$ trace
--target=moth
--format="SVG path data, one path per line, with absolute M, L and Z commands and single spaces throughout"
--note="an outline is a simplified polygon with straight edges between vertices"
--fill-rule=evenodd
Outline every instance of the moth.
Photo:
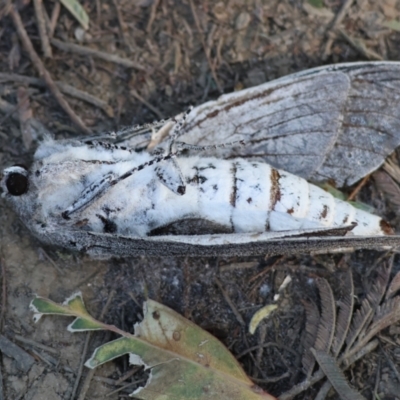
M 381 62 L 377 63 L 366 62 L 323 67 L 295 74 L 249 89 L 223 96 L 193 109 L 187 116 L 142 127 L 126 129 L 112 137 L 57 141 L 46 137 L 39 146 L 29 170 L 18 165 L 4 169 L 1 184 L 4 196 L 34 235 L 44 242 L 88 253 L 96 257 L 146 255 L 208 256 L 227 255 L 285 254 L 342 248 L 378 248 L 399 246 L 400 240 L 382 218 L 357 209 L 345 202 L 336 199 L 305 179 L 315 182 L 333 180 L 340 186 L 353 183 L 382 164 L 386 156 L 400 144 L 400 121 L 397 116 L 400 88 L 400 63 Z

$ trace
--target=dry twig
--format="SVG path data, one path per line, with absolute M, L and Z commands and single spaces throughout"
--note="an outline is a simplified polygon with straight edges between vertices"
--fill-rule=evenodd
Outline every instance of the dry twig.
M 149 19 L 146 29 L 146 32 L 149 33 L 151 32 L 152 25 L 155 19 L 158 6 L 159 6 L 161 0 L 155 0 L 152 5 L 151 9 L 151 13 Z
M 74 387 L 70 397 L 71 400 L 75 399 L 75 395 L 79 385 L 82 372 L 85 361 L 88 348 L 93 332 L 88 332 L 85 342 L 79 367 L 78 374 L 77 374 Z M 91 369 L 87 374 L 78 397 L 78 400 L 83 400 L 86 398 L 86 394 L 89 388 L 90 384 L 95 372 L 95 369 Z M 116 289 L 112 289 L 107 299 L 107 301 L 102 310 L 99 317 L 99 320 L 102 320 L 107 312 L 114 297 L 116 293 Z
M 141 71 L 148 72 L 148 69 L 141 65 L 135 62 L 125 58 L 120 57 L 116 55 L 101 51 L 92 49 L 87 47 L 71 43 L 64 42 L 54 38 L 50 40 L 52 44 L 61 50 L 78 54 L 86 56 L 92 56 L 101 59 L 130 68 L 133 68 Z
M 106 102 L 84 91 L 78 89 L 64 82 L 56 81 L 55 83 L 62 92 L 70 96 L 84 101 L 97 107 L 101 109 L 111 118 L 115 115 L 114 114 L 112 107 Z M 45 83 L 42 79 L 16 74 L 4 73 L 0 73 L 0 82 L 7 82 L 5 81 L 15 82 L 42 87 L 47 85 Z
M 1 267 L 2 287 L 1 305 L 0 320 L 0 334 L 3 330 L 4 324 L 5 312 L 7 304 L 7 299 L 6 268 L 4 259 L 1 259 Z
M 112 0 L 114 7 L 115 7 L 121 35 L 124 42 L 129 51 L 132 52 L 135 50 L 135 46 L 132 44 L 132 40 L 127 33 L 127 28 L 122 16 L 118 2 L 118 0 Z
M 48 34 L 47 34 L 45 18 L 43 11 L 43 5 L 42 0 L 33 0 L 36 18 L 39 34 L 41 41 L 42 49 L 44 56 L 48 58 L 52 58 L 52 51 L 50 45 Z
M 32 62 L 39 74 L 45 81 L 49 89 L 57 100 L 59 104 L 70 117 L 73 122 L 82 130 L 86 133 L 90 133 L 90 130 L 85 125 L 81 119 L 72 109 L 66 101 L 39 57 L 33 47 L 33 46 L 25 29 L 19 13 L 14 6 L 10 9 L 10 14 L 17 31 L 19 37 L 25 49 L 28 53 Z
M 368 174 L 359 182 L 355 188 L 348 197 L 347 200 L 348 201 L 353 201 L 359 192 L 362 188 L 366 184 L 370 177 L 370 174 Z
M 53 8 L 50 21 L 49 28 L 49 37 L 52 38 L 54 34 L 54 30 L 55 30 L 60 12 L 61 8 L 61 3 L 58 1 L 56 1 Z
M 222 293 L 224 298 L 230 307 L 232 311 L 236 317 L 237 321 L 243 326 L 245 326 L 245 323 L 243 318 L 239 311 L 237 309 L 235 305 L 228 294 L 223 287 L 222 283 L 220 282 L 218 278 L 215 277 L 215 281 Z
M 145 99 L 141 96 L 133 89 L 131 89 L 130 92 L 130 94 L 142 103 L 154 113 L 156 114 L 159 119 L 164 119 L 165 117 L 162 112 L 157 109 L 156 107 L 151 104 Z
M 202 46 L 208 62 L 212 75 L 220 93 L 224 92 L 223 91 L 222 87 L 219 81 L 213 64 L 210 58 L 210 56 L 206 43 L 205 44 L 204 34 L 201 28 L 200 22 L 197 15 L 194 4 L 193 5 L 193 0 L 189 0 L 191 9 L 195 22 L 198 31 L 200 35 Z
M 357 51 L 362 55 L 369 60 L 383 61 L 383 57 L 381 56 L 377 53 L 372 50 L 368 49 L 363 42 L 348 35 L 344 30 L 340 29 L 339 28 L 339 32 L 344 39 Z
M 334 18 L 327 31 L 326 34 L 328 38 L 326 42 L 322 57 L 323 61 L 327 59 L 331 53 L 331 49 L 334 41 L 335 36 L 334 32 L 339 26 L 346 15 L 348 10 L 352 4 L 354 0 L 345 0 L 345 1 L 342 5 L 339 11 Z

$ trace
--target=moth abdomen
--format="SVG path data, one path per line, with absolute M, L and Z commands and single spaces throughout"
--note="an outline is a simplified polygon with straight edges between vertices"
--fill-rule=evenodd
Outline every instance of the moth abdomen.
M 389 225 L 383 222 L 380 217 L 355 208 L 350 204 L 335 198 L 331 194 L 299 177 L 286 172 L 276 169 L 265 163 L 259 163 L 249 162 L 243 159 L 223 160 L 216 160 L 212 162 L 213 168 L 205 169 L 202 165 L 210 163 L 210 159 L 188 159 L 180 163 L 187 177 L 186 167 L 197 172 L 201 170 L 204 180 L 189 178 L 188 181 L 195 190 L 190 192 L 185 201 L 194 203 L 190 211 L 200 218 L 204 218 L 226 227 L 231 226 L 234 233 L 262 232 L 267 230 L 280 231 L 321 227 L 335 227 L 356 225 L 353 231 L 356 235 L 384 235 L 391 231 Z

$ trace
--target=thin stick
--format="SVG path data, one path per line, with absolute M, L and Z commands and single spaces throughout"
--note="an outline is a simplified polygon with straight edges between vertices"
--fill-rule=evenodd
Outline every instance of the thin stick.
M 51 16 L 49 31 L 49 37 L 52 38 L 54 34 L 54 33 L 57 23 L 61 8 L 61 5 L 59 1 L 56 1 L 53 8 Z
M 215 278 L 215 281 L 217 285 L 221 291 L 223 295 L 223 296 L 230 307 L 235 316 L 239 323 L 243 326 L 245 326 L 245 323 L 242 316 L 238 310 L 228 294 L 224 289 L 221 282 L 220 282 L 218 278 Z
M 126 32 L 127 28 L 122 16 L 119 5 L 117 0 L 112 0 L 114 7 L 115 7 L 121 35 L 124 42 L 129 51 L 132 52 L 134 51 L 134 46 L 133 46 L 129 37 Z
M 43 248 L 40 248 L 38 249 L 40 253 L 53 267 L 60 275 L 65 275 L 65 273 L 55 262 L 46 252 Z
M 345 1 L 339 11 L 334 18 L 326 34 L 328 37 L 323 53 L 322 58 L 324 60 L 326 60 L 331 53 L 331 48 L 334 41 L 334 36 L 333 31 L 337 29 L 346 15 L 348 10 L 352 4 L 354 0 L 345 0 Z
M 89 389 L 90 384 L 95 372 L 95 369 L 91 369 L 87 374 L 84 381 L 80 392 L 78 398 L 78 400 L 84 400 L 86 397 L 87 392 Z M 112 289 L 109 294 L 107 301 L 102 310 L 99 317 L 99 320 L 102 320 L 107 312 L 113 299 L 114 299 L 116 293 L 116 289 Z M 86 357 L 87 347 L 86 350 L 81 360 L 82 365 L 81 363 L 80 367 L 84 365 L 84 361 Z M 89 331 L 87 343 L 88 342 L 89 342 L 91 335 L 89 336 L 90 332 Z M 72 399 L 76 398 L 71 396 L 71 400 Z M 85 344 L 86 346 L 86 341 Z
M 160 3 L 160 0 L 155 0 L 153 4 L 152 5 L 151 12 L 148 23 L 146 28 L 146 32 L 149 33 L 151 32 L 152 25 L 154 21 L 156 16 L 156 12 L 158 7 Z
M 113 117 L 114 113 L 112 107 L 106 102 L 88 93 L 78 89 L 64 82 L 56 81 L 55 83 L 58 87 L 63 93 L 75 98 L 82 100 L 88 103 L 100 108 L 111 118 Z M 0 73 L 0 82 L 18 82 L 30 85 L 33 85 L 41 87 L 46 86 L 45 82 L 41 79 L 33 77 L 16 74 L 8 73 Z
M 219 91 L 222 93 L 223 92 L 222 87 L 217 77 L 213 63 L 211 61 L 210 57 L 204 38 L 203 32 L 201 28 L 200 22 L 197 15 L 193 2 L 193 0 L 189 0 L 191 9 L 195 22 L 197 29 L 199 32 L 203 49 L 207 59 L 212 75 L 217 86 Z
M 45 81 L 49 89 L 57 100 L 59 104 L 69 116 L 74 123 L 82 130 L 86 133 L 90 133 L 90 130 L 85 125 L 79 116 L 75 114 L 75 113 L 66 101 L 58 88 L 54 82 L 46 68 L 34 49 L 32 43 L 29 38 L 19 14 L 15 7 L 11 7 L 10 14 L 17 31 L 18 35 L 25 49 L 28 53 L 32 62 L 39 74 Z
M 130 92 L 131 95 L 141 102 L 155 114 L 156 114 L 159 119 L 164 119 L 165 117 L 161 111 L 160 111 L 155 107 L 151 104 L 145 99 L 136 92 L 135 90 L 131 89 Z
M 44 345 L 43 344 L 38 342 L 31 339 L 29 339 L 17 334 L 15 334 L 14 337 L 17 341 L 27 344 L 30 346 L 32 346 L 41 349 L 45 351 L 57 355 L 55 356 L 59 356 L 60 354 L 59 350 L 57 350 L 51 347 Z
M 1 308 L 0 319 L 0 332 L 2 332 L 3 331 L 4 323 L 5 312 L 7 303 L 7 295 L 6 274 L 6 268 L 4 259 L 1 259 L 1 265 L 2 285 Z
M 383 57 L 379 54 L 367 48 L 364 43 L 360 40 L 358 40 L 348 35 L 343 29 L 339 29 L 338 31 L 345 40 L 356 50 L 365 57 L 370 60 L 375 60 L 382 61 Z
M 33 0 L 39 34 L 41 41 L 42 49 L 44 56 L 48 58 L 52 58 L 52 51 L 50 45 L 49 38 L 47 34 L 46 27 L 45 19 L 43 11 L 43 7 L 42 0 Z
M 95 57 L 114 63 L 130 68 L 133 68 L 141 71 L 148 72 L 148 68 L 128 59 L 120 57 L 116 55 L 107 53 L 102 51 L 96 50 L 83 46 L 71 43 L 64 42 L 53 38 L 50 43 L 52 44 L 61 50 L 78 54 L 86 56 L 91 56 Z
M 366 175 L 368 176 L 365 176 L 347 198 L 347 201 L 353 201 L 359 192 L 362 188 L 367 182 L 370 177 L 370 174 Z
M 93 332 L 88 332 L 86 336 L 84 346 L 82 352 L 81 360 L 79 365 L 77 374 L 75 380 L 74 386 L 70 397 L 71 400 L 75 399 L 76 392 L 77 392 L 80 381 L 82 374 L 84 364 L 90 341 L 90 340 L 92 336 Z

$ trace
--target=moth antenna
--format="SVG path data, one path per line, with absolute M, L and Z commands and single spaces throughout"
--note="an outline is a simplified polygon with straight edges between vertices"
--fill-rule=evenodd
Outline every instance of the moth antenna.
M 182 129 L 185 124 L 187 117 L 193 109 L 193 106 L 189 106 L 189 108 L 187 109 L 179 120 L 176 120 L 174 117 L 173 121 L 175 122 L 175 125 L 172 130 L 171 135 L 170 135 L 172 140 L 175 141 L 178 137 L 182 135 Z
M 121 137 L 121 139 L 126 136 L 133 136 L 150 131 L 154 129 L 158 129 L 164 125 L 168 120 L 161 119 L 161 120 L 143 124 L 136 124 L 136 125 L 121 129 L 121 130 L 116 133 L 116 136 L 119 140 Z
M 84 192 L 82 197 L 71 206 L 62 213 L 62 217 L 65 219 L 69 219 L 70 215 L 79 210 L 81 210 L 87 207 L 91 201 L 93 201 L 101 196 L 111 188 L 120 182 L 134 174 L 136 172 L 142 170 L 147 167 L 165 161 L 175 158 L 179 152 L 176 152 L 168 154 L 153 158 L 153 159 L 138 166 L 133 168 L 122 175 L 118 176 L 114 178 L 115 175 L 111 174 L 106 175 L 100 182 L 96 182 L 92 187 L 90 187 Z
M 91 141 L 86 141 L 86 144 L 92 148 L 101 147 L 104 149 L 112 151 L 115 150 L 127 151 L 127 152 L 131 153 L 135 152 L 135 149 L 129 148 L 125 146 L 119 145 L 117 145 L 113 143 L 106 142 L 94 140 L 89 140 Z
M 117 178 L 110 182 L 110 186 L 112 186 L 125 179 L 131 176 L 134 172 L 139 171 L 145 168 L 146 167 L 151 166 L 155 164 L 175 158 L 180 152 L 173 152 L 157 157 L 156 157 L 149 161 L 139 165 L 139 166 L 133 168 Z

